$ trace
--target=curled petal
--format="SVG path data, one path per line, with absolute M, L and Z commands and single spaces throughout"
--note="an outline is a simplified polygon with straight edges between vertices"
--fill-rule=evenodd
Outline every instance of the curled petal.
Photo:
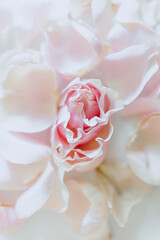
M 91 4 L 92 10 L 92 15 L 98 34 L 103 39 L 105 39 L 107 35 L 107 34 L 113 25 L 114 23 L 114 13 L 111 2 L 108 0 L 102 0 L 100 4 L 98 0 L 92 0 L 92 6 Z
M 123 109 L 123 104 L 117 93 L 111 89 L 104 87 L 99 79 L 93 79 L 81 80 L 77 78 L 70 83 L 68 87 L 64 89 L 59 105 L 59 109 L 55 123 L 53 126 L 53 141 L 52 146 L 55 164 L 64 167 L 66 171 L 69 171 L 76 167 L 76 169 L 85 171 L 94 168 L 99 165 L 104 158 L 104 155 L 107 149 L 107 143 L 110 139 L 113 132 L 113 128 L 111 118 L 114 113 Z
M 1 130 L 1 134 L 0 137 L 1 141 L 0 150 L 3 157 L 7 160 L 12 163 L 21 164 L 28 164 L 42 160 L 48 157 L 51 151 L 49 146 L 32 141 L 29 141 L 29 140 L 19 136 L 14 133 L 9 132 L 4 130 Z
M 87 240 L 96 239 L 104 240 L 107 235 L 107 225 L 106 227 L 108 213 L 104 199 L 101 193 L 96 187 L 89 183 L 84 183 L 73 180 L 69 180 L 67 183 L 68 188 L 70 192 L 70 196 L 69 205 L 68 209 L 64 215 L 64 216 L 76 230 L 80 235 L 80 239 Z M 79 204 L 84 207 L 82 208 L 76 208 Z
M 54 163 L 53 168 L 54 166 L 55 176 L 55 177 L 53 189 L 52 193 L 49 199 L 45 205 L 45 207 L 53 210 L 54 211 L 62 213 L 67 210 L 68 206 L 69 197 L 69 193 L 67 188 L 64 182 L 64 173 L 65 173 L 63 169 L 61 168 L 57 168 Z
M 82 25 L 73 21 L 69 21 L 65 20 L 57 22 L 54 22 L 50 24 L 45 28 L 44 33 L 46 38 L 45 51 L 45 55 L 47 52 L 47 59 L 51 66 L 55 68 L 57 72 L 64 76 L 66 78 L 72 79 L 77 75 L 81 76 L 85 73 L 91 70 L 99 61 L 103 54 L 102 47 L 100 41 L 96 35 Z
M 137 46 L 132 46 L 125 49 L 119 52 L 108 55 L 104 60 L 99 66 L 97 70 L 96 76 L 103 80 L 104 84 L 120 93 L 121 97 L 126 105 L 127 104 L 131 103 L 141 92 L 146 84 L 150 79 L 158 70 L 159 67 L 156 59 L 157 53 L 154 48 L 143 45 L 135 45 Z
M 122 50 L 135 45 L 145 44 L 149 46 L 154 46 L 152 45 L 159 46 L 160 36 L 157 34 L 149 28 L 148 28 L 141 24 L 137 23 L 129 23 L 127 24 L 117 24 L 112 28 L 107 37 L 107 41 L 111 44 L 113 52 L 121 51 Z
M 37 181 L 29 188 L 17 199 L 16 204 L 15 211 L 16 209 L 16 214 L 21 220 L 21 218 L 25 218 L 30 216 L 38 210 L 43 206 L 50 196 L 53 189 L 54 177 L 55 179 L 54 170 L 50 163 L 49 163 L 44 171 Z
M 41 131 L 48 128 L 52 124 L 57 108 L 57 100 L 58 96 L 56 79 L 55 72 L 47 66 L 42 63 L 43 61 L 41 57 L 37 52 L 25 52 L 17 53 L 13 52 L 10 60 L 6 63 L 2 63 L 7 65 L 7 68 L 3 77 L 1 89 L 0 104 L 0 109 L 3 119 L 6 128 L 12 131 L 25 132 L 34 132 Z M 3 57 L 4 61 L 8 58 Z

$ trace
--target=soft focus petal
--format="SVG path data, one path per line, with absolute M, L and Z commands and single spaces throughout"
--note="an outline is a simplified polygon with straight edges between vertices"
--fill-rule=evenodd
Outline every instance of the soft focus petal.
M 123 0 L 121 3 L 119 10 L 117 14 L 116 19 L 120 22 L 126 23 L 133 22 L 140 22 L 153 29 L 158 33 L 160 32 L 160 27 L 159 23 L 160 17 L 158 13 L 160 9 L 160 7 L 159 0 L 149 0 L 151 1 L 145 0 L 133 0 L 127 1 L 129 0 Z
M 5 232 L 5 231 L 15 227 L 23 221 L 18 219 L 17 220 L 16 212 L 15 214 L 15 209 L 14 207 L 6 206 L 0 206 L 0 233 Z
M 160 164 L 159 160 L 160 152 L 160 146 L 159 148 L 160 142 L 160 125 L 159 127 L 160 121 L 160 115 L 158 114 L 154 114 L 150 116 L 143 119 L 140 123 L 138 127 L 136 132 L 133 134 L 129 144 L 128 145 L 128 152 L 127 156 L 128 162 L 130 166 L 137 176 L 143 180 L 144 181 L 151 184 L 158 185 L 160 184 L 160 177 L 159 173 L 160 169 Z
M 119 52 L 108 55 L 102 62 L 98 67 L 96 72 L 93 72 L 94 75 L 102 80 L 103 84 L 115 90 L 120 93 L 120 95 L 123 100 L 125 104 L 129 104 L 131 102 L 140 94 L 143 89 L 145 85 L 156 72 L 157 72 L 158 68 L 157 60 L 156 59 L 157 53 L 154 48 L 143 45 L 135 45 L 137 46 L 132 46 L 123 50 Z
M 49 163 L 44 171 L 37 181 L 20 196 L 16 202 L 16 214 L 21 220 L 21 218 L 25 218 L 30 216 L 42 207 L 48 199 L 53 189 L 54 177 L 55 177 L 54 173 L 54 169 L 52 167 L 50 163 Z
M 52 240 L 54 239 L 59 240 L 66 239 L 66 237 L 71 240 L 78 240 L 78 234 L 75 233 L 69 224 L 65 221 L 61 215 L 45 209 L 42 209 L 35 214 L 29 218 L 18 228 L 13 231 L 9 231 L 4 234 L 0 234 L 0 240 L 23 240 L 28 240 L 28 235 L 30 235 L 30 240 L 44 240 L 44 239 L 48 240 Z
M 111 44 L 113 52 L 116 52 L 135 45 L 145 44 L 149 46 L 155 45 L 159 47 L 160 46 L 159 44 L 160 38 L 158 34 L 157 34 L 149 28 L 141 24 L 137 23 L 129 23 L 127 24 L 117 24 L 112 28 L 107 37 L 107 41 Z
M 45 206 L 47 208 L 51 209 L 56 212 L 60 212 L 61 213 L 67 210 L 68 206 L 69 197 L 69 193 L 67 188 L 64 182 L 64 175 L 65 173 L 63 169 L 62 168 L 58 168 L 54 165 L 53 165 L 55 173 L 55 176 L 53 190 L 51 195 Z
M 147 184 L 146 184 L 137 178 L 132 172 L 126 164 L 102 164 L 97 170 L 97 177 L 101 188 L 103 192 L 109 207 L 113 213 L 114 216 L 120 226 L 124 226 L 126 223 L 128 219 L 129 214 L 133 206 L 143 199 L 144 196 L 149 192 L 150 188 L 151 187 Z
M 68 187 L 70 192 L 70 197 L 68 210 L 66 212 L 64 216 L 76 230 L 77 231 L 78 231 L 80 235 L 80 239 L 87 240 L 95 239 L 104 240 L 107 236 L 108 230 L 107 232 L 107 227 L 106 223 L 108 212 L 106 208 L 106 204 L 105 204 L 103 196 L 99 190 L 93 185 L 89 183 L 86 183 L 73 180 L 69 180 L 67 184 Z M 83 208 L 77 208 L 78 205 L 83 206 Z
M 1 63 L 8 65 L 8 67 L 3 77 L 1 89 L 2 93 L 0 104 L 0 109 L 5 122 L 5 127 L 10 130 L 14 131 L 23 132 L 32 132 L 41 131 L 47 128 L 52 124 L 57 108 L 57 86 L 56 77 L 54 71 L 42 63 L 42 59 L 40 54 L 36 52 L 31 52 L 27 52 L 14 54 L 10 60 L 9 58 L 9 62 Z M 4 61 L 8 59 L 3 58 Z
M 104 40 L 107 35 L 107 34 L 113 25 L 114 23 L 114 13 L 112 7 L 112 6 L 109 0 L 101 0 L 101 2 L 100 2 L 97 0 L 92 0 L 92 14 L 98 34 Z
M 58 22 L 49 23 L 46 27 L 44 31 L 46 39 L 46 43 L 44 47 L 45 51 L 45 55 L 47 52 L 47 59 L 50 65 L 55 68 L 57 72 L 61 74 L 66 78 L 73 79 L 76 75 L 80 76 L 89 71 L 95 66 L 102 56 L 102 47 L 100 41 L 97 36 L 85 27 L 75 22 L 64 19 Z
M 155 189 L 149 193 L 143 200 L 143 201 L 136 205 L 131 213 L 130 217 L 128 220 L 128 222 L 124 228 L 119 227 L 116 223 L 114 219 L 110 219 L 110 226 L 113 240 L 121 240 L 119 239 L 128 240 L 151 240 L 149 239 L 159 240 L 160 232 L 159 224 L 160 218 L 160 207 L 159 203 L 160 199 L 160 188 L 153 188 Z
M 1 130 L 1 134 L 0 137 L 1 141 L 0 148 L 1 155 L 7 160 L 10 162 L 20 164 L 28 164 L 42 160 L 46 158 L 50 153 L 50 147 L 44 144 L 41 144 L 27 139 L 21 136 L 19 136 L 10 132 L 4 131 L 6 130 Z

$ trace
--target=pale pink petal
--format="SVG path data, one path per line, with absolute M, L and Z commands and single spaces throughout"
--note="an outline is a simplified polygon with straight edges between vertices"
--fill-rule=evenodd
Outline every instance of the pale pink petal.
M 112 8 L 112 6 L 109 0 L 101 0 L 101 2 L 98 1 L 100 0 L 92 0 L 92 6 L 91 4 L 92 10 L 92 14 L 95 25 L 98 34 L 104 41 L 107 35 L 107 34 L 112 27 L 114 23 L 114 12 Z
M 125 108 L 123 112 L 123 116 L 127 117 L 131 117 L 135 118 L 138 117 L 142 117 L 146 115 L 149 115 L 155 112 L 160 112 L 160 101 L 158 99 L 146 97 L 141 97 L 139 98 L 138 98 Z
M 6 128 L 13 131 L 24 132 L 34 132 L 41 131 L 47 128 L 52 124 L 57 108 L 57 86 L 56 77 L 54 71 L 50 68 L 42 64 L 42 60 L 40 55 L 35 52 L 25 52 L 23 53 L 15 54 L 10 60 L 8 64 L 8 68 L 5 73 L 6 75 L 3 80 L 2 85 L 2 93 L 0 105 L 1 110 L 4 122 Z
M 89 183 L 80 182 L 76 180 L 69 180 L 67 183 L 68 188 L 70 192 L 70 196 L 69 205 L 68 209 L 64 215 L 64 216 L 76 230 L 80 235 L 80 239 L 88 240 L 95 239 L 96 236 L 100 238 L 97 239 L 104 240 L 104 236 L 107 237 L 108 230 L 106 225 L 107 223 L 107 218 L 108 214 L 107 207 L 104 201 L 104 199 L 100 191 L 93 185 Z M 80 208 L 76 206 L 78 206 L 83 206 Z M 104 227 L 105 224 L 105 229 Z
M 159 159 L 160 153 L 160 120 L 160 115 L 158 114 L 154 114 L 152 115 L 147 117 L 142 120 L 139 125 L 137 129 L 132 136 L 132 137 L 129 144 L 128 145 L 128 149 L 127 159 L 130 166 L 137 176 L 147 183 L 155 185 L 159 185 L 160 183 L 160 177 L 159 173 L 160 169 L 160 163 Z
M 160 17 L 158 13 L 160 9 L 159 0 L 142 1 L 140 0 L 133 0 L 127 1 L 129 0 L 123 0 L 120 5 L 119 11 L 118 12 L 116 18 L 119 22 L 127 23 L 132 22 L 139 22 L 144 24 L 145 25 L 150 27 L 159 33 L 159 23 Z
M 160 46 L 159 41 L 160 43 L 160 36 L 150 29 L 141 24 L 137 23 L 129 23 L 127 24 L 117 24 L 112 28 L 107 37 L 107 41 L 111 44 L 113 53 L 114 52 L 120 51 L 122 50 L 135 45 L 144 44 L 144 43 L 149 46 L 155 45 L 156 46 Z
M 102 194 L 96 187 L 88 184 L 84 184 L 83 186 L 82 184 L 82 189 L 83 193 L 87 198 L 89 200 L 90 204 L 89 210 L 85 216 L 82 222 L 81 228 L 81 232 L 80 232 L 82 239 L 86 239 L 87 240 L 92 239 L 96 239 L 98 236 L 99 238 L 98 239 L 102 239 L 107 235 L 108 231 L 107 222 L 108 210 Z
M 138 203 L 149 191 L 150 190 L 150 186 L 142 181 L 136 177 L 125 163 L 123 164 L 106 164 L 108 163 L 100 165 L 100 167 L 96 170 L 97 172 L 97 177 L 101 188 L 104 194 L 107 203 L 109 207 L 113 213 L 115 218 L 120 226 L 124 226 L 126 223 L 128 219 L 129 214 L 134 205 Z
M 31 0 L 22 0 L 24 1 L 15 0 L 14 3 L 11 2 L 7 0 L 3 5 L 10 11 L 12 15 L 12 19 L 10 21 L 10 25 L 12 22 L 12 24 L 17 32 L 19 38 L 24 48 L 32 46 L 34 41 L 37 40 L 37 44 L 39 40 L 40 39 L 36 39 L 37 37 L 40 38 L 40 29 L 43 25 L 48 17 L 52 8 L 51 1 L 49 0 L 35 0 L 34 2 Z
M 10 206 L 0 206 L 0 233 L 2 233 L 6 231 L 10 230 L 15 227 L 23 221 L 18 219 L 17 218 L 15 211 L 15 208 Z
M 15 208 L 17 217 L 21 219 L 21 218 L 25 218 L 30 216 L 38 210 L 43 206 L 50 196 L 53 189 L 54 181 L 55 173 L 54 175 L 54 170 L 50 163 L 49 163 L 44 171 L 37 181 L 29 188 L 17 199 Z
M 123 0 L 120 5 L 119 10 L 117 14 L 116 19 L 120 22 L 140 22 L 140 6 L 139 2 L 141 1 L 137 0 L 133 0 L 127 1 L 129 0 Z
M 27 139 L 23 137 L 18 136 L 14 133 L 9 132 L 5 130 L 1 130 L 0 141 L 1 142 L 0 147 L 0 151 L 2 156 L 7 160 L 12 163 L 23 164 L 28 164 L 42 160 L 43 160 L 48 157 L 51 151 L 49 146 L 33 141 Z
M 134 100 L 141 92 L 146 84 L 150 79 L 158 70 L 158 65 L 156 57 L 156 52 L 153 47 L 148 47 L 145 45 L 135 45 L 137 46 L 132 46 L 125 49 L 119 52 L 108 55 L 97 68 L 95 73 L 93 72 L 94 76 L 99 78 L 102 80 L 103 84 L 115 90 L 120 93 L 120 95 L 123 100 L 125 104 L 128 104 Z
M 69 193 L 67 188 L 65 184 L 64 183 L 64 175 L 65 173 L 63 169 L 61 168 L 57 168 L 54 163 L 53 165 L 55 173 L 55 177 L 53 189 L 52 193 L 49 199 L 45 205 L 45 207 L 53 210 L 54 211 L 62 213 L 63 212 L 67 210 L 68 206 L 69 197 Z M 53 161 L 52 162 L 53 164 Z
M 47 59 L 51 66 L 55 68 L 57 72 L 64 76 L 65 78 L 72 79 L 78 75 L 80 76 L 89 71 L 97 64 L 102 56 L 102 47 L 100 41 L 97 36 L 85 27 L 77 22 L 64 19 L 60 21 L 56 22 L 49 23 L 44 30 L 45 35 L 46 39 L 46 43 L 44 47 L 45 49 L 45 55 L 47 52 Z

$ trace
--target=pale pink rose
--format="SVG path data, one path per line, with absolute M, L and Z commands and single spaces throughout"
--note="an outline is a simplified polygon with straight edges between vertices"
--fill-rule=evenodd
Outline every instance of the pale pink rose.
M 112 115 L 123 108 L 123 104 L 119 97 L 117 93 L 112 90 L 107 88 L 102 85 L 100 80 L 96 79 L 81 80 L 78 78 L 70 83 L 68 87 L 64 89 L 60 100 L 59 107 L 56 120 L 53 129 L 52 140 L 53 144 L 52 144 L 55 163 L 62 166 L 69 170 L 78 165 L 79 167 L 89 165 L 89 167 L 96 167 L 103 159 L 106 148 L 106 144 L 112 135 L 113 129 L 111 118 Z

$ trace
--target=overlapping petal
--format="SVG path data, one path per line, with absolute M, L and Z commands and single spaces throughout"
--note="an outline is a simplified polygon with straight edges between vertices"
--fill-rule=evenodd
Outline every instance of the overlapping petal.
M 29 52 L 22 52 L 18 53 L 12 52 L 6 56 L 2 56 L 2 63 L 5 68 L 2 73 L 1 80 L 1 94 L 0 105 L 1 117 L 5 123 L 5 126 L 8 130 L 20 132 L 34 132 L 41 131 L 48 128 L 52 124 L 57 108 L 57 100 L 58 96 L 57 87 L 56 77 L 54 71 L 44 64 L 41 56 L 39 53 L 32 51 L 34 52 L 27 51 Z M 7 59 L 10 55 L 12 59 Z
M 110 89 L 103 87 L 99 79 L 91 79 L 85 80 L 75 79 L 64 91 L 61 98 L 60 102 L 60 106 L 56 120 L 53 126 L 53 153 L 55 162 L 59 166 L 63 166 L 66 170 L 70 170 L 76 166 L 79 166 L 80 169 L 95 168 L 103 159 L 106 149 L 106 142 L 109 141 L 113 131 L 113 127 L 111 121 L 111 116 L 116 112 L 123 109 L 123 104 L 119 97 L 117 93 Z M 92 113 L 90 110 L 92 107 Z
M 21 196 L 17 199 L 15 209 L 17 217 L 21 219 L 21 218 L 25 218 L 30 216 L 43 206 L 44 204 L 48 199 L 53 189 L 54 174 L 54 170 L 50 163 L 48 163 L 47 167 L 37 181 L 29 188 L 23 193 L 22 192 Z
M 103 196 L 97 187 L 88 182 L 82 182 L 77 180 L 73 180 L 73 179 L 68 181 L 67 185 L 70 193 L 69 207 L 64 216 L 76 230 L 79 234 L 81 240 L 85 240 L 98 239 L 103 240 L 107 237 L 108 231 L 107 225 L 106 223 L 108 215 L 107 207 L 104 200 Z M 76 207 L 79 205 L 83 205 L 83 209 L 79 208 Z
M 125 163 L 111 164 L 104 163 L 96 170 L 97 172 L 97 177 L 99 182 L 100 188 L 101 188 L 103 193 L 106 200 L 106 202 L 113 213 L 114 216 L 120 226 L 124 226 L 126 223 L 128 219 L 129 214 L 133 206 L 143 199 L 143 198 L 150 190 L 150 186 L 139 179 L 138 179 Z
M 91 70 L 99 61 L 103 54 L 103 48 L 101 43 L 98 37 L 84 25 L 68 19 L 64 19 L 60 21 L 55 21 L 48 24 L 44 30 L 45 35 L 46 39 L 46 42 L 44 46 L 46 56 L 48 61 L 51 66 L 55 68 L 57 72 L 66 78 L 71 79 L 77 76 L 81 76 L 85 73 Z
M 132 136 L 130 142 L 128 146 L 128 150 L 127 159 L 130 166 L 137 176 L 147 183 L 155 185 L 159 185 L 160 183 L 159 168 L 160 170 L 159 157 L 160 152 L 159 148 L 160 140 L 159 135 L 160 137 L 159 131 L 160 127 L 159 126 L 160 121 L 160 117 L 159 113 L 150 115 L 142 120 L 137 128 L 137 129 Z

